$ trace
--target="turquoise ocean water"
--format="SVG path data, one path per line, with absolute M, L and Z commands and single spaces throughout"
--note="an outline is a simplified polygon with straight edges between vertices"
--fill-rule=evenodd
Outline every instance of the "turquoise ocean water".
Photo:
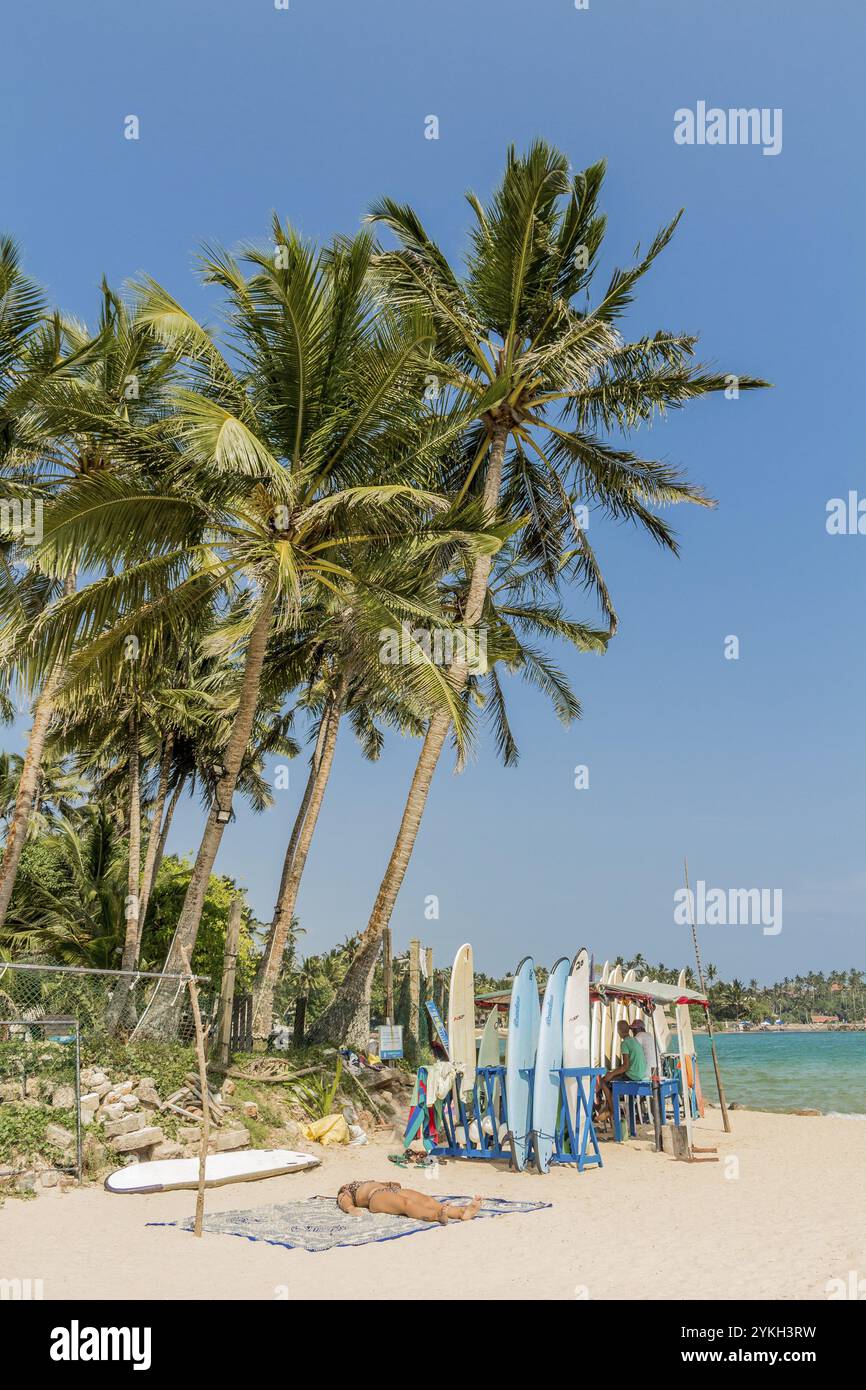
M 815 1107 L 826 1114 L 832 1112 L 866 1116 L 866 1033 L 768 1033 L 717 1034 L 716 1041 L 722 1079 L 728 1102 L 737 1102 L 749 1108 L 782 1111 Z M 708 1037 L 699 1034 L 695 1039 L 703 1091 L 709 1099 L 717 1103 L 716 1091 Z

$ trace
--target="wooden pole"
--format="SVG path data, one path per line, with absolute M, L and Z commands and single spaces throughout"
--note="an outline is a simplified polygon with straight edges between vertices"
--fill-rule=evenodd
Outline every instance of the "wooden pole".
M 731 1127 L 716 1049 L 710 1012 L 708 1003 L 706 1014 L 706 1019 L 717 1088 L 725 1133 L 731 1133 Z M 690 921 L 699 979 L 702 992 L 708 999 L 697 938 L 689 882 L 687 857 L 684 857 L 684 870 Z M 686 1078 L 684 1073 L 684 1091 Z
M 419 939 L 413 937 L 409 944 L 409 1010 L 410 1060 L 417 1061 L 419 1052 L 420 1015 L 420 956 L 421 944 Z
M 229 1066 L 231 1029 L 242 906 L 242 900 L 239 894 L 232 899 L 226 934 L 223 974 L 220 997 L 220 1012 L 217 1043 L 217 1060 L 222 1067 Z
M 182 947 L 180 952 L 188 977 L 187 982 L 194 1021 L 200 1085 L 202 1100 L 202 1115 L 199 1160 L 199 1172 L 194 1229 L 194 1235 L 201 1238 L 204 1210 L 204 1195 L 210 1124 L 207 1067 L 203 1030 L 196 983 L 191 970 L 189 951 L 187 947 Z
M 428 946 L 425 950 L 426 973 L 427 981 L 427 992 L 429 997 L 433 998 L 434 971 L 433 966 L 433 948 Z
M 386 1021 L 390 1027 L 394 1020 L 393 958 L 392 951 L 392 936 L 390 926 L 383 930 L 383 963 Z

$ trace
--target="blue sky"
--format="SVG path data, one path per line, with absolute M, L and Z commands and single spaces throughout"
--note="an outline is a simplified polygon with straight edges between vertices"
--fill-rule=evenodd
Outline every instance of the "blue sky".
M 608 159 L 606 268 L 623 263 L 682 205 L 687 212 L 675 240 L 643 285 L 627 325 L 632 336 L 662 328 L 701 333 L 703 356 L 721 368 L 770 378 L 774 391 L 700 403 L 634 441 L 648 455 L 682 463 L 720 502 L 718 510 L 674 513 L 683 555 L 675 561 L 632 532 L 593 521 L 592 532 L 622 623 L 606 657 L 563 657 L 585 709 L 582 722 L 565 731 L 536 694 L 511 680 L 511 712 L 523 755 L 517 770 L 499 769 L 489 739 L 461 777 L 440 766 L 414 858 L 393 919 L 397 947 L 419 934 L 443 965 L 463 939 L 474 942 L 478 966 L 500 974 L 530 950 L 546 964 L 586 942 L 598 958 L 637 951 L 670 964 L 691 962 L 691 941 L 672 913 L 683 857 L 709 886 L 783 889 L 783 931 L 771 937 L 758 926 L 706 926 L 702 949 L 724 974 L 771 979 L 812 969 L 864 965 L 864 536 L 828 536 L 826 501 L 865 487 L 861 411 L 864 203 L 861 192 L 863 8 L 853 0 L 817 7 L 809 0 L 594 0 L 580 12 L 570 0 L 438 0 L 437 4 L 296 0 L 283 12 L 270 0 L 44 0 L 9 17 L 0 113 L 6 142 L 2 226 L 23 241 L 28 266 L 66 311 L 92 318 L 101 274 L 115 282 L 146 269 L 202 315 L 213 305 L 193 277 L 198 241 L 263 238 L 273 208 L 316 239 L 355 229 L 369 201 L 384 192 L 414 204 L 449 255 L 460 256 L 468 223 L 464 189 L 486 195 L 500 173 L 506 144 L 542 136 L 563 148 L 577 167 Z M 418 747 L 391 740 L 379 765 L 366 765 L 345 733 L 299 903 L 305 950 L 318 950 L 364 926 L 392 840 Z M 268 918 L 305 769 L 299 759 L 273 810 L 229 828 L 217 865 L 246 885 L 258 914 Z M 697 105 L 782 109 L 783 147 L 774 158 L 754 146 L 676 145 L 673 112 Z M 202 809 L 191 805 L 178 817 L 171 848 L 196 849 Z M 140 140 L 123 139 L 126 116 L 139 116 Z M 589 766 L 590 789 L 573 789 L 576 765 Z M 426 116 L 439 117 L 439 140 L 424 139 Z M 739 660 L 724 659 L 726 636 L 739 637 Z M 428 894 L 439 896 L 439 920 L 424 919 Z

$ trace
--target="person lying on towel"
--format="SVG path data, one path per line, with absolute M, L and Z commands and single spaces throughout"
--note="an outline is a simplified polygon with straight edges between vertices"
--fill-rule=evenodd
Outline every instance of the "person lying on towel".
M 630 1026 L 627 1020 L 620 1020 L 617 1027 L 618 1034 L 621 1041 L 621 1064 L 606 1073 L 601 1079 L 602 1089 L 607 1108 L 608 1116 L 612 1125 L 614 1112 L 611 1084 L 618 1079 L 635 1082 L 648 1081 L 649 1075 L 646 1058 L 640 1043 L 630 1036 Z
M 434 1198 L 411 1189 L 403 1189 L 399 1183 L 372 1180 L 345 1183 L 338 1191 L 337 1203 L 341 1210 L 349 1215 L 358 1216 L 362 1210 L 367 1209 L 373 1213 L 386 1213 L 406 1216 L 419 1220 L 447 1224 L 449 1220 L 469 1220 L 477 1215 L 483 1200 L 479 1195 L 465 1206 L 437 1202 Z

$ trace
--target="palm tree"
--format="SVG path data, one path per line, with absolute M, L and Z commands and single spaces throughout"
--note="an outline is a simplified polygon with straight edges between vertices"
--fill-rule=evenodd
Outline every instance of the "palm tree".
M 696 338 L 663 331 L 635 342 L 625 342 L 616 327 L 639 281 L 671 239 L 679 218 L 662 230 L 630 270 L 616 270 L 595 308 L 576 307 L 575 300 L 589 293 L 606 224 L 597 207 L 604 171 L 602 163 L 571 176 L 566 156 L 539 141 L 523 157 L 509 149 L 504 178 L 486 209 L 473 194 L 468 197 L 475 219 L 465 273 L 455 273 L 412 209 L 383 198 L 371 215 L 394 233 L 400 246 L 377 256 L 375 274 L 391 301 L 406 312 L 428 311 L 436 327 L 436 348 L 429 368 L 443 386 L 442 414 L 464 446 L 456 450 L 451 495 L 476 497 L 487 525 L 506 515 L 529 516 L 522 539 L 530 555 L 544 565 L 551 584 L 573 576 L 595 589 L 613 632 L 615 617 L 596 560 L 573 508 L 576 496 L 612 518 L 630 520 L 668 550 L 677 551 L 671 531 L 652 508 L 685 501 L 710 506 L 707 498 L 672 468 L 604 442 L 597 433 L 634 429 L 690 399 L 725 389 L 729 380 L 693 362 Z M 432 780 L 450 728 L 447 712 L 430 718 L 389 860 L 357 955 L 335 1000 L 316 1023 L 312 1036 L 364 1043 L 367 1035 L 369 990 L 376 958 L 412 853 Z M 464 576 L 462 622 L 474 629 L 483 615 L 492 557 L 481 554 Z M 456 661 L 449 670 L 454 689 L 463 690 L 467 677 L 466 664 Z M 744 390 L 763 384 L 753 378 L 738 378 Z
M 407 564 L 437 544 L 495 549 L 497 538 L 461 529 L 432 534 L 426 524 L 446 503 L 407 478 L 405 439 L 417 439 L 416 407 L 431 329 L 422 316 L 375 315 L 367 277 L 371 244 L 366 236 L 317 252 L 276 221 L 273 253 L 247 252 L 250 276 L 225 252 L 208 253 L 205 276 L 226 291 L 236 370 L 208 332 L 153 281 L 141 286 L 138 316 L 157 336 L 182 354 L 189 381 L 173 391 L 169 418 L 138 429 L 101 413 L 93 421 L 114 453 L 145 464 L 147 479 L 103 475 L 81 480 L 54 508 L 38 560 L 53 573 L 73 548 L 106 573 L 30 633 L 42 663 L 77 639 L 82 661 L 104 654 L 133 630 L 150 651 L 158 649 L 171 626 L 222 603 L 221 654 L 242 653 L 237 706 L 188 890 L 165 965 L 166 974 L 181 971 L 184 951 L 194 946 L 207 881 L 218 850 L 255 718 L 268 643 L 274 635 L 294 629 L 308 604 L 364 581 L 397 622 L 396 598 L 378 581 L 370 557 L 401 549 Z M 176 988 L 170 981 L 156 989 L 138 1029 L 142 1035 L 165 1036 L 177 1025 Z M 360 548 L 373 578 L 354 574 L 345 557 Z M 453 700 L 443 675 L 429 667 L 422 678 Z M 83 404 L 66 394 L 66 410 L 77 415 Z M 109 610 L 115 621 L 103 631 Z
M 27 492 L 42 501 L 61 494 L 77 479 L 115 467 L 91 429 L 71 430 L 63 405 L 66 393 L 73 389 L 90 403 L 98 400 L 101 411 L 126 422 L 151 418 L 172 361 L 141 323 L 130 317 L 118 297 L 103 280 L 100 322 L 96 336 L 90 337 L 84 327 L 55 315 L 45 318 L 40 294 L 21 275 L 14 246 L 0 241 L 0 290 L 14 308 L 2 325 L 10 327 L 9 339 L 0 350 L 6 389 L 0 415 L 6 418 L 6 444 L 2 459 L 5 487 Z M 77 555 L 67 551 L 64 571 L 48 579 L 35 563 L 35 551 L 19 548 L 0 570 L 0 608 L 5 669 L 16 669 L 19 683 L 39 690 L 0 873 L 0 927 L 9 905 L 39 781 L 39 771 L 64 671 L 64 661 L 57 657 L 51 665 L 30 665 L 25 656 L 32 624 L 74 593 L 78 571 Z

